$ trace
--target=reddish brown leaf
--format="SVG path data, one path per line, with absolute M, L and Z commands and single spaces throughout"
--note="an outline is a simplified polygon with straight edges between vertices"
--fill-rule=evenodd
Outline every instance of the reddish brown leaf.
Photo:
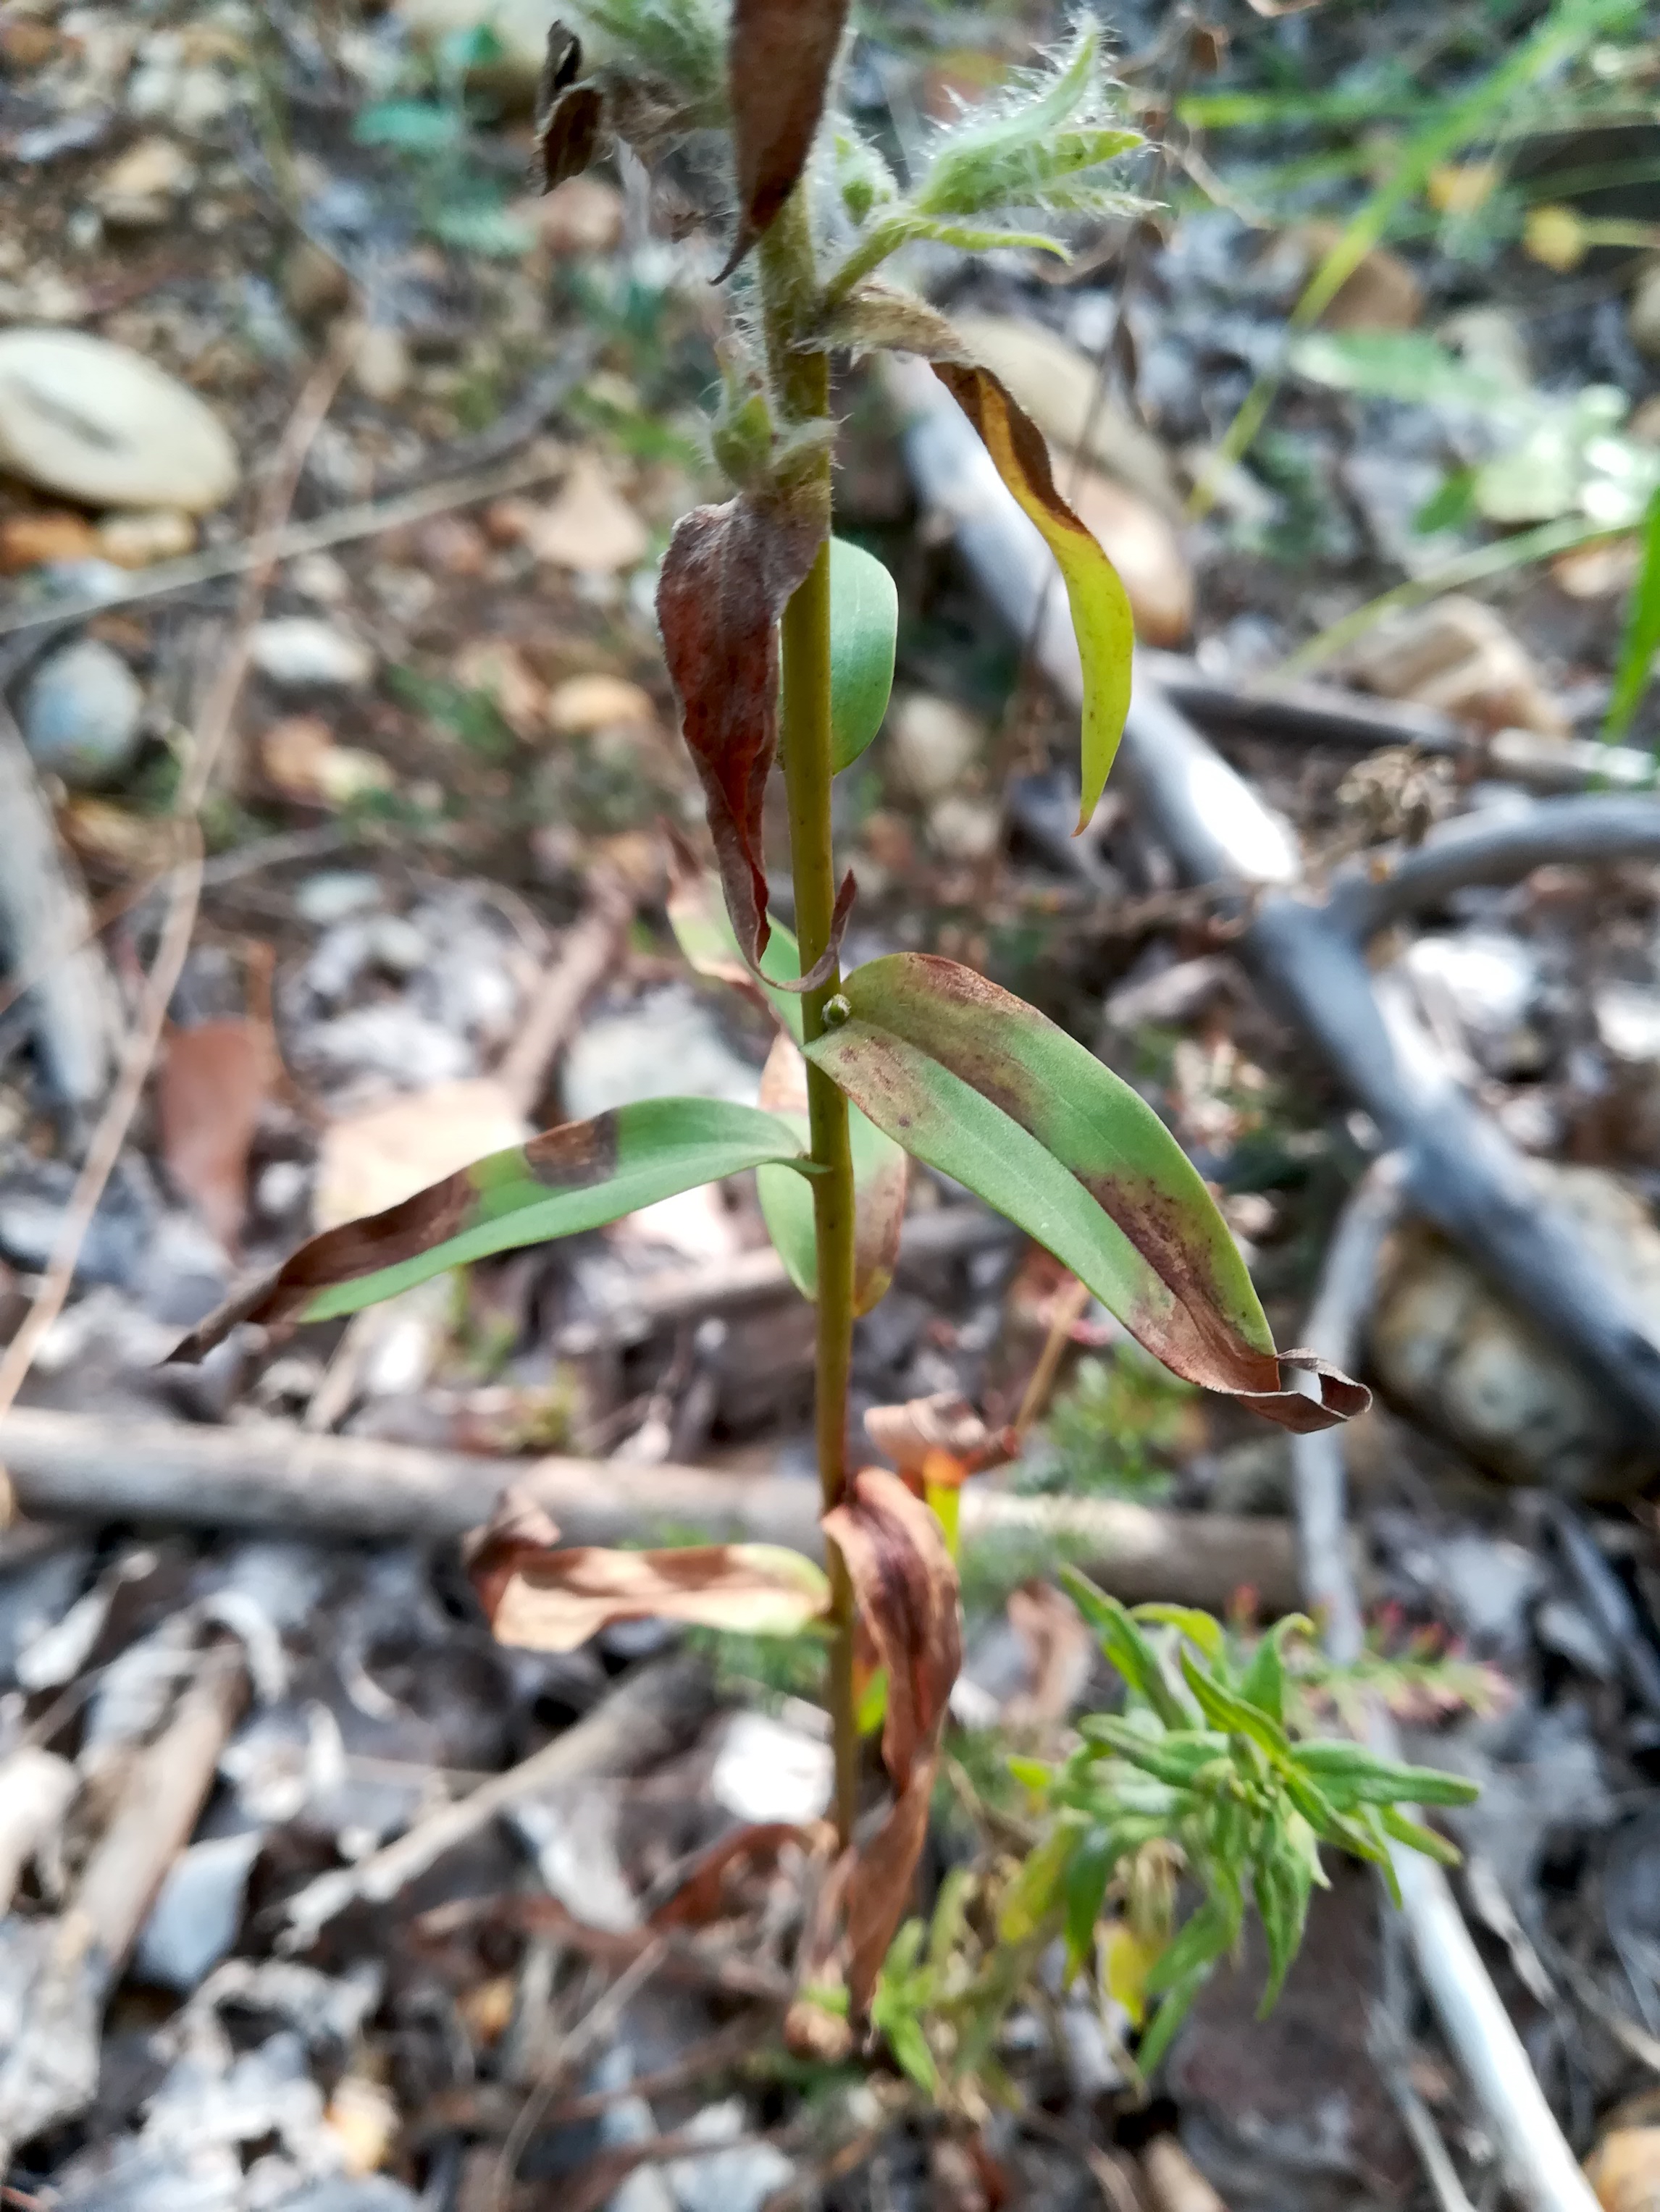
M 848 1983 L 851 2008 L 859 2018 L 866 2014 L 881 1967 L 909 1902 L 915 1868 L 925 1844 L 933 1790 L 938 1766 L 938 1749 L 932 1749 L 915 1766 L 878 1832 L 856 1853 L 847 1888 Z
M 170 1033 L 158 1081 L 156 1100 L 162 1153 L 170 1177 L 179 1190 L 193 1202 L 228 1254 L 235 1255 L 246 1206 L 248 1158 L 260 1115 L 276 1075 L 276 1058 L 267 1025 L 244 1016 L 209 1021 Z
M 853 1585 L 860 1627 L 867 1633 L 888 1678 L 882 1755 L 897 1797 L 880 1831 L 859 1853 L 848 1877 L 848 1994 L 856 2016 L 866 2011 L 879 1967 L 906 1905 L 925 1835 L 946 1707 L 961 1663 L 961 1632 L 957 1571 L 938 1520 L 895 1474 L 869 1468 L 854 1477 L 847 1498 L 823 1516 L 824 1529 L 842 1554 Z
M 818 1845 L 825 1824 L 770 1821 L 745 1824 L 724 1835 L 698 1856 L 672 1894 L 652 1911 L 649 1923 L 654 1929 L 681 1925 L 701 1926 L 722 1917 L 727 1908 L 727 1893 L 735 1872 L 758 1861 L 775 1862 L 786 1845 L 794 1844 L 810 1852 Z
M 849 1497 L 824 1516 L 823 1526 L 846 1560 L 857 1604 L 888 1676 L 888 1696 L 882 1744 L 884 1763 L 897 1790 L 907 1788 L 916 1758 L 930 1752 L 962 1660 L 957 1573 L 937 1518 L 897 1476 L 885 1469 L 866 1468 L 853 1478 Z
M 735 0 L 730 32 L 729 86 L 739 198 L 738 234 L 721 278 L 729 276 L 783 206 L 803 172 L 824 107 L 828 84 L 848 13 L 848 0 Z
M 727 905 L 741 952 L 751 966 L 757 964 L 768 942 L 767 890 L 762 853 L 762 817 L 766 781 L 776 752 L 779 653 L 776 623 L 787 602 L 810 570 L 823 538 L 822 517 L 812 504 L 744 493 L 722 506 L 693 509 L 676 527 L 662 566 L 657 604 L 666 658 L 681 707 L 684 736 L 701 780 Z
M 558 1547 L 548 1517 L 510 1494 L 471 1549 L 468 1570 L 497 1641 L 526 1649 L 571 1651 L 612 1622 L 661 1617 L 748 1633 L 796 1634 L 826 1611 L 829 1591 L 824 1573 L 812 1561 L 781 1547 L 749 1544 L 696 1546 L 656 1551 L 625 1551 L 581 1547 Z
M 866 1433 L 874 1447 L 892 1460 L 910 1488 L 919 1495 L 927 1486 L 957 1486 L 970 1475 L 1008 1461 L 1019 1448 L 1013 1429 L 990 1430 L 967 1399 L 958 1393 L 943 1392 L 899 1405 L 869 1408 L 864 1417 Z

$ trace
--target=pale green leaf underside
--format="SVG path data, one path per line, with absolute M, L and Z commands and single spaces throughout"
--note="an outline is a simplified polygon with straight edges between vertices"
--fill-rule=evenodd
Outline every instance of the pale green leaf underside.
M 885 714 L 893 681 L 897 623 L 897 595 L 893 579 L 882 563 L 861 547 L 839 538 L 830 544 L 831 754 L 833 772 L 842 771 L 859 758 L 877 734 Z

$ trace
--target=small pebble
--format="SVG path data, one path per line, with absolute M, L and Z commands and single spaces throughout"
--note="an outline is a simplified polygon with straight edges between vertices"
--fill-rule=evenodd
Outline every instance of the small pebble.
M 982 734 L 979 723 L 950 701 L 927 694 L 913 694 L 900 703 L 889 722 L 891 757 L 897 778 L 914 797 L 924 802 L 941 797 L 956 787 L 980 755 Z
M 413 372 L 408 344 L 402 333 L 392 326 L 374 325 L 363 331 L 352 366 L 353 382 L 366 397 L 383 405 L 394 402 L 407 391 Z
M 337 626 L 311 617 L 287 617 L 265 622 L 255 627 L 250 646 L 254 665 L 273 682 L 288 689 L 352 689 L 368 684 L 375 672 L 375 656 L 367 642 Z
M 314 927 L 325 928 L 351 915 L 365 912 L 381 904 L 382 892 L 379 878 L 367 872 L 329 869 L 305 878 L 294 888 L 294 905 L 300 918 Z
M 24 690 L 21 724 L 29 752 L 40 767 L 54 774 L 72 789 L 88 790 L 114 782 L 134 761 L 140 745 L 145 695 L 127 664 L 109 646 L 85 638 L 56 652 L 40 665 Z

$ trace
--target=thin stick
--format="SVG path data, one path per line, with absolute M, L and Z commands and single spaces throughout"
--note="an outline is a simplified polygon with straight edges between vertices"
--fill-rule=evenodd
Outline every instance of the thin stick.
M 1087 1309 L 1091 1295 L 1085 1283 L 1075 1279 L 1070 1287 L 1058 1293 L 1047 1339 L 1023 1396 L 1013 1426 L 1021 1437 L 1043 1413 L 1049 1397 L 1061 1360 L 1073 1328 Z
M 88 1146 L 40 1289 L 0 1364 L 0 1419 L 11 1407 L 47 1332 L 61 1313 L 72 1285 L 81 1249 L 120 1153 L 161 1042 L 167 1009 L 188 953 L 201 895 L 203 858 L 198 813 L 228 732 L 250 661 L 251 635 L 278 557 L 273 550 L 251 567 L 240 596 L 234 632 L 204 708 L 197 738 L 181 780 L 176 807 L 194 848 L 173 877 L 161 937 L 122 1057 L 118 1079 Z M 277 450 L 262 507 L 260 540 L 269 545 L 290 506 L 304 462 L 350 361 L 353 339 L 348 334 L 331 345 L 307 382 Z
M 254 535 L 240 544 L 155 565 L 113 593 L 82 595 L 21 606 L 0 613 L 0 636 L 46 626 L 68 626 L 94 616 L 239 575 L 265 571 L 299 556 L 385 533 L 464 507 L 527 489 L 569 471 L 569 454 L 542 450 L 387 500 L 357 503 L 306 523 L 282 526 L 279 517 L 264 520 Z

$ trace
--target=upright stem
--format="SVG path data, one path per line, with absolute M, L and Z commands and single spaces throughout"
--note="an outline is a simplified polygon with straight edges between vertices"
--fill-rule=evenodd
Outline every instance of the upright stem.
M 831 777 L 829 537 L 782 617 L 782 743 L 800 952 L 804 972 L 816 963 L 829 944 L 836 884 L 830 814 Z M 846 1097 L 811 1064 L 807 1076 L 812 1157 L 823 1170 L 813 1180 L 817 1255 L 816 1434 L 822 1496 L 826 1510 L 841 1501 L 847 1482 L 847 1428 L 854 1300 L 854 1189 Z M 830 365 L 824 354 L 794 351 L 794 341 L 817 305 L 813 253 L 804 194 L 799 189 L 764 235 L 758 248 L 764 325 L 774 404 L 786 425 L 800 426 L 828 417 Z M 844 1564 L 833 1545 L 830 1555 L 834 1625 L 830 1698 L 836 1755 L 837 1826 L 843 1846 L 849 1841 L 856 1810 L 858 1744 L 853 1688 L 852 1595 Z M 841 986 L 836 971 L 803 1001 L 804 1032 L 809 1042 L 823 1033 L 824 1005 Z M 829 440 L 815 470 L 828 530 L 830 495 Z

